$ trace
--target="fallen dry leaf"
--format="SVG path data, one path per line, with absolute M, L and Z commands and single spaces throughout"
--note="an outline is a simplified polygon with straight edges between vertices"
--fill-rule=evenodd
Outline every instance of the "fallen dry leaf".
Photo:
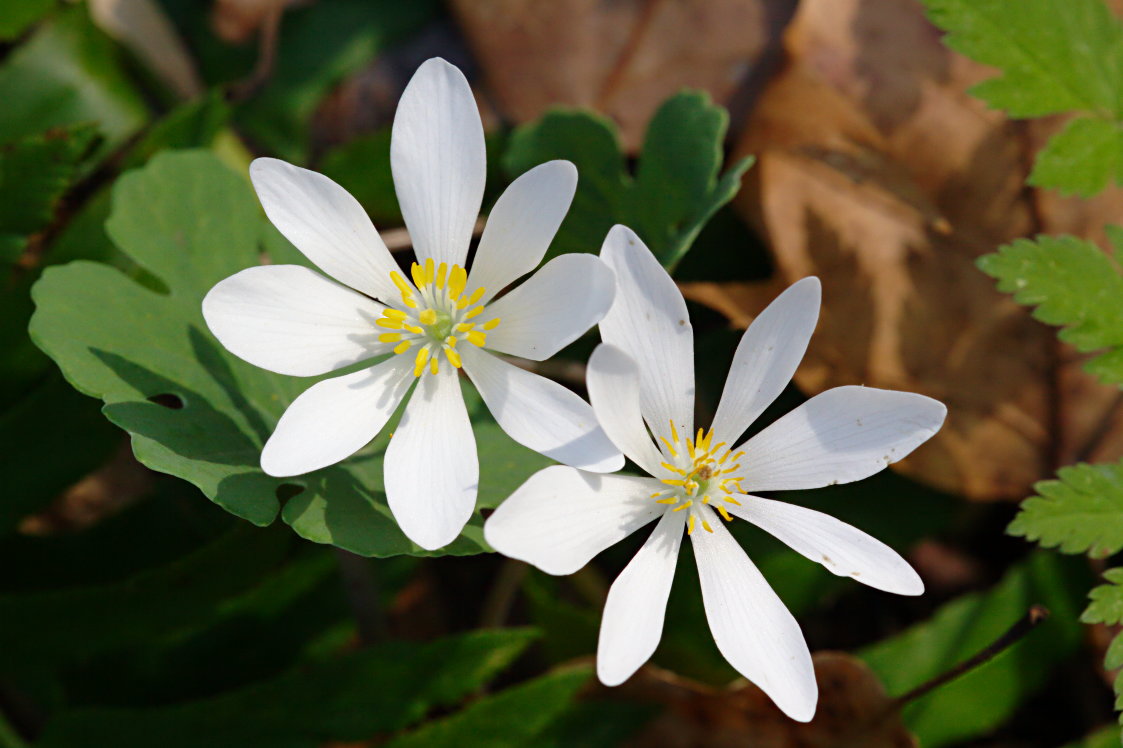
M 619 124 L 623 146 L 631 152 L 640 144 L 646 125 L 658 106 L 669 96 L 686 87 L 707 90 L 717 103 L 727 103 L 743 87 L 752 83 L 751 74 L 795 6 L 795 0 L 563 0 L 543 4 L 532 0 L 454 0 L 451 4 L 500 109 L 517 124 L 535 119 L 552 105 L 588 107 L 609 115 Z
M 715 689 L 648 665 L 631 680 L 603 695 L 663 705 L 664 710 L 626 745 L 663 748 L 891 748 L 912 748 L 918 744 L 901 722 L 898 710 L 872 671 L 859 660 L 841 652 L 818 652 L 813 656 L 820 696 L 815 718 L 808 724 L 796 722 L 785 716 L 758 687 L 744 681 L 728 689 Z
M 898 468 L 938 488 L 977 499 L 1021 499 L 1037 481 L 1080 453 L 1105 458 L 1123 455 L 1123 440 L 1102 415 L 1118 399 L 1115 390 L 1096 384 L 1080 371 L 1076 356 L 1059 345 L 1052 330 L 1037 323 L 975 267 L 975 259 L 1014 238 L 1034 233 L 1042 226 L 1032 193 L 1024 188 L 1030 140 L 1022 128 L 968 95 L 965 89 L 993 72 L 949 51 L 914 0 L 806 0 L 785 36 L 786 65 L 763 92 L 735 151 L 759 157 L 736 203 L 769 241 L 783 286 L 805 275 L 819 275 L 824 285 L 824 313 L 795 381 L 808 395 L 845 383 L 922 392 L 948 404 L 948 422 L 931 442 Z M 729 289 L 754 305 L 729 316 L 741 324 L 762 308 L 760 291 Z M 722 310 L 730 300 L 694 288 L 691 297 Z

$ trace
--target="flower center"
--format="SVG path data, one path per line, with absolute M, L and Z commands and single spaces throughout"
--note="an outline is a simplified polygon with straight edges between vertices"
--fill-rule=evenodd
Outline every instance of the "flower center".
M 741 466 L 737 461 L 745 452 L 733 453 L 724 441 L 713 445 L 713 428 L 707 434 L 700 428 L 695 437 L 680 438 L 675 423 L 670 421 L 670 439 L 660 436 L 668 460 L 660 464 L 675 476 L 661 480 L 669 489 L 651 495 L 658 503 L 670 506 L 672 511 L 689 511 L 687 534 L 692 534 L 698 521 L 707 532 L 713 532 L 705 516 L 698 508 L 709 504 L 727 521 L 733 520 L 724 504 L 741 505 L 733 494 L 744 493 L 739 483 L 744 479 L 738 472 Z
M 468 274 L 460 265 L 447 266 L 443 261 L 438 267 L 431 258 L 426 260 L 424 266 L 414 263 L 410 272 L 416 287 L 410 285 L 398 271 L 390 272 L 390 279 L 400 291 L 403 309 L 386 307 L 375 325 L 390 331 L 379 335 L 379 342 L 397 344 L 393 350 L 395 354 L 404 354 L 416 345 L 414 375 L 419 378 L 427 369 L 434 375 L 438 373 L 441 354 L 453 367 L 460 368 L 463 362 L 455 347 L 461 339 L 480 348 L 486 344 L 487 332 L 499 325 L 501 319 L 495 318 L 479 325 L 470 321 L 485 312 L 485 304 L 479 303 L 485 292 L 482 286 L 469 295 L 464 293 Z

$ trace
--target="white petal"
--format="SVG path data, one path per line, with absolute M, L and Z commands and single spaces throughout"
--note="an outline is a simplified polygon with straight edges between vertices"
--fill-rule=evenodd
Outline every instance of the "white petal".
M 576 167 L 568 161 L 556 160 L 539 165 L 520 176 L 500 196 L 490 214 L 474 258 L 466 289 L 469 293 L 481 285 L 486 289 L 481 301 L 485 302 L 514 281 L 533 270 L 541 261 L 569 208 L 575 192 L 578 177 Z
M 749 326 L 738 345 L 713 422 L 716 440 L 735 443 L 745 431 L 780 394 L 793 376 L 806 350 L 818 318 L 821 296 L 821 287 L 818 278 L 807 277 L 792 285 L 771 303 Z
M 601 622 L 597 652 L 597 674 L 601 682 L 608 686 L 615 686 L 625 681 L 652 656 L 661 638 L 667 602 L 673 580 L 683 533 L 684 512 L 665 512 L 658 525 L 639 552 L 617 578 L 609 590 Z
M 844 386 L 823 392 L 781 418 L 741 446 L 747 453 L 740 460 L 745 492 L 808 489 L 863 479 L 901 459 L 937 432 L 946 416 L 946 407 L 936 400 L 917 394 L 857 386 Z
M 672 418 L 680 431 L 688 434 L 693 431 L 694 392 L 693 334 L 684 299 L 670 277 L 635 233 L 625 226 L 618 225 L 609 230 L 600 255 L 615 273 L 617 282 L 616 301 L 599 326 L 603 340 L 622 349 L 636 362 L 640 376 L 642 413 L 655 435 L 666 435 Z
M 261 466 L 265 473 L 274 476 L 290 476 L 302 474 L 337 463 L 360 449 L 376 436 L 393 413 L 412 383 L 412 367 L 406 357 L 396 356 L 370 368 L 317 383 L 300 395 L 283 414 L 261 455 Z
M 626 537 L 661 514 L 666 507 L 657 503 L 649 496 L 662 485 L 649 478 L 588 473 L 565 466 L 552 466 L 537 472 L 513 493 L 487 520 L 484 527 L 485 540 L 503 555 L 530 563 L 545 572 L 556 575 L 570 574 L 578 570 L 604 549 Z
M 764 529 L 802 555 L 823 565 L 835 575 L 847 576 L 878 589 L 902 595 L 921 595 L 925 589 L 921 578 L 903 558 L 887 545 L 854 527 L 823 513 L 788 503 L 745 495 L 740 506 L 726 506 L 730 512 Z
M 421 547 L 431 551 L 440 548 L 456 539 L 474 512 L 478 485 L 479 468 L 474 435 L 464 402 L 456 369 L 445 364 L 436 375 L 425 373 L 408 404 L 386 452 L 384 478 L 388 504 L 403 533 Z
M 251 267 L 221 281 L 210 290 L 202 302 L 202 313 L 210 330 L 226 349 L 249 363 L 274 372 L 296 376 L 313 376 L 329 372 L 388 351 L 389 346 L 377 341 L 379 330 L 373 325 L 385 307 L 300 265 Z
M 538 361 L 545 360 L 576 339 L 604 317 L 612 303 L 615 290 L 612 273 L 600 259 L 592 255 L 571 253 L 557 257 L 546 264 L 525 282 L 490 305 L 478 319 L 481 324 L 498 317 L 502 323 L 488 334 L 486 348 Z
M 718 649 L 735 669 L 763 690 L 785 714 L 797 721 L 809 722 L 815 713 L 818 692 L 810 652 L 797 622 L 717 516 L 705 509 L 710 516 L 709 523 L 714 531 L 706 532 L 700 526 L 691 534 L 707 618 Z
M 553 381 L 515 366 L 467 344 L 460 349 L 465 370 L 501 428 L 517 442 L 559 462 L 593 472 L 613 472 L 623 467 L 624 459 L 601 429 L 590 405 L 573 392 Z
M 474 225 L 480 211 L 486 176 L 486 155 L 482 124 L 470 86 L 459 69 L 440 58 L 432 58 L 420 66 L 402 94 L 393 123 L 391 142 L 391 165 L 397 197 L 419 261 L 431 258 L 436 262 L 464 265 Z
M 285 237 L 325 273 L 356 290 L 387 302 L 400 297 L 388 274 L 399 269 L 361 205 L 345 190 L 326 176 L 271 158 L 258 158 L 249 166 L 251 179 L 268 218 Z
M 602 344 L 594 350 L 587 367 L 587 385 L 592 406 L 597 418 L 608 437 L 620 450 L 650 475 L 661 475 L 667 472 L 659 466 L 663 459 L 649 436 L 640 411 L 639 373 L 633 360 L 619 348 L 608 344 Z

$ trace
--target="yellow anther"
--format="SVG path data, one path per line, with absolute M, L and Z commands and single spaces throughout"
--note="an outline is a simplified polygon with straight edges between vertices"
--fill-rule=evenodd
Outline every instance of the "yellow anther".
M 702 428 L 699 428 L 696 435 L 695 440 L 695 445 L 699 448 L 704 449 L 705 442 L 704 431 Z
M 466 270 L 458 265 L 453 265 L 449 272 L 448 281 L 448 292 L 450 298 L 455 299 L 459 297 L 462 293 L 466 284 L 467 278 L 467 274 Z
M 465 336 L 468 342 L 479 347 L 483 347 L 486 342 L 487 334 L 476 330 L 472 330 Z
M 417 316 L 422 325 L 430 326 L 436 323 L 437 319 L 437 314 L 435 310 L 431 309 L 425 309 Z
M 682 487 L 685 487 L 687 481 L 683 479 L 664 479 L 660 481 L 667 485 Z
M 447 263 L 441 262 L 437 270 L 436 281 L 436 285 L 438 289 L 443 289 L 445 286 L 446 276 L 448 268 Z
M 465 319 L 473 319 L 484 311 L 485 307 L 481 306 L 477 306 L 465 314 Z
M 703 495 L 702 502 L 704 504 L 709 504 L 710 500 L 710 498 L 708 494 L 704 496 Z
M 447 358 L 452 365 L 457 368 L 462 368 L 462 361 L 459 353 L 450 346 L 445 346 L 444 351 Z
M 398 344 L 394 349 L 394 354 L 400 354 L 406 352 L 412 345 L 412 341 L 407 340 Z
M 425 332 L 424 329 L 416 326 L 407 324 L 403 324 L 403 329 L 411 333 L 416 334 L 422 334 Z
M 707 520 L 703 519 L 702 521 L 702 525 L 705 530 L 710 533 L 714 532 L 713 531 L 709 524 Z
M 726 474 L 736 471 L 740 467 L 740 463 L 737 463 L 732 466 L 718 473 L 719 475 Z
M 475 323 L 460 323 L 455 326 L 455 330 L 462 333 L 471 331 L 475 327 Z
M 382 315 L 387 318 L 397 320 L 405 320 L 408 316 L 406 313 L 400 310 L 389 308 L 383 309 Z
M 685 471 L 669 463 L 665 462 L 660 462 L 661 466 L 670 471 L 678 474 L 684 476 L 686 475 Z
M 650 495 L 650 498 L 658 498 L 664 495 L 665 491 L 659 491 L 661 492 L 657 492 Z
M 737 506 L 741 506 L 741 502 L 735 499 L 731 496 L 726 496 L 724 499 L 725 502 L 730 503 Z
M 670 453 L 673 457 L 678 457 L 678 452 L 672 445 L 665 437 L 660 436 L 659 438 L 664 444 L 667 448 Z
M 422 266 L 415 262 L 411 266 L 410 272 L 415 284 L 419 288 L 425 287 L 426 283 L 425 273 Z
M 492 319 L 487 322 L 482 324 L 481 328 L 484 330 L 492 330 L 500 324 L 501 319 L 497 317 Z
M 435 375 L 438 374 L 439 366 L 439 360 L 438 356 L 432 356 L 429 361 L 431 374 Z
M 679 441 L 679 436 L 676 428 L 673 419 L 669 421 L 673 440 L 673 442 L 677 444 Z
M 450 347 L 455 347 L 459 338 L 453 336 L 449 336 L 445 339 L 445 343 Z
M 429 358 L 429 351 L 428 347 L 422 347 L 418 352 L 415 360 L 414 373 L 415 377 L 420 377 Z
M 413 295 L 408 296 L 403 293 L 402 298 L 403 303 L 408 307 L 415 310 L 419 306 L 417 302 L 412 296 Z
M 435 278 L 435 264 L 433 258 L 427 258 L 424 267 L 424 276 L 426 284 L 431 284 Z
M 688 535 L 691 535 L 693 533 L 695 525 L 695 519 L 694 515 L 690 515 L 688 523 Z
M 688 439 L 685 442 L 689 456 L 692 461 L 695 461 L 697 457 L 695 444 L 692 440 Z
M 724 505 L 716 505 L 717 509 L 723 518 L 728 522 L 732 522 L 732 517 Z
M 399 319 L 380 318 L 374 323 L 378 326 L 387 329 L 402 329 L 403 324 Z
M 478 287 L 471 295 L 466 298 L 460 298 L 457 303 L 458 309 L 462 309 L 475 304 L 482 298 L 485 292 L 485 287 Z
M 378 336 L 379 342 L 386 343 L 396 343 L 401 341 L 402 337 L 401 333 L 383 333 Z
M 412 295 L 413 290 L 410 287 L 406 281 L 398 271 L 391 271 L 390 276 L 391 280 L 403 295 Z M 416 267 L 416 262 L 413 266 Z
M 717 464 L 724 464 L 730 457 L 732 453 L 732 449 L 726 451 L 726 453 L 718 460 Z
M 672 496 L 665 499 L 659 500 L 655 503 L 661 504 L 665 504 L 670 505 L 677 504 L 679 500 L 678 498 Z
M 688 499 L 685 503 L 677 507 L 672 510 L 673 512 L 677 512 L 692 506 L 693 500 Z
M 726 444 L 724 441 L 712 447 L 708 447 L 706 453 L 702 454 L 699 459 L 705 460 L 711 458 L 713 454 Z

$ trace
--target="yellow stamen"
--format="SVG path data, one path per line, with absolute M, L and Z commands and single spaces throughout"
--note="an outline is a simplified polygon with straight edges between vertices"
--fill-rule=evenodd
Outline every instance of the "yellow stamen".
M 459 353 L 450 346 L 445 346 L 444 348 L 445 354 L 449 361 L 456 368 L 462 368 L 462 361 Z
M 730 448 L 720 459 L 720 460 L 716 463 L 720 465 L 725 463 L 730 457 L 732 453 L 732 451 Z
M 665 437 L 660 436 L 659 438 L 666 446 L 668 450 L 673 457 L 678 457 L 678 452 L 672 445 Z
M 455 299 L 461 295 L 466 284 L 467 276 L 466 270 L 458 265 L 454 265 L 449 273 L 448 282 L 448 290 L 450 298 Z
M 386 343 L 396 343 L 402 340 L 402 335 L 399 333 L 383 333 L 378 336 L 379 342 Z
M 722 475 L 727 474 L 736 471 L 740 467 L 740 463 L 737 463 L 732 466 L 722 471 L 717 474 Z
M 482 313 L 486 308 L 482 306 L 474 308 L 465 314 L 465 319 L 471 319 L 477 316 Z
M 407 324 L 403 324 L 403 328 L 407 331 L 414 334 L 424 334 L 424 329 L 416 326 Z
M 709 504 L 710 499 L 709 495 L 705 495 L 702 499 L 702 503 L 705 504 Z
M 662 462 L 661 466 L 670 471 L 678 474 L 682 476 L 686 475 L 685 471 L 671 464 L 666 462 Z
M 435 277 L 435 264 L 433 258 L 427 258 L 424 267 L 424 273 L 425 283 L 428 284 L 432 283 Z
M 428 347 L 423 347 L 418 352 L 415 360 L 414 373 L 415 377 L 420 377 L 429 358 L 429 351 Z
M 445 286 L 446 276 L 448 267 L 446 262 L 441 262 L 437 270 L 436 281 L 436 285 L 438 289 L 443 289 Z
M 430 326 L 436 323 L 437 319 L 437 314 L 435 310 L 431 309 L 425 309 L 417 316 L 422 325 Z
M 461 298 L 458 302 L 458 308 L 462 309 L 468 306 L 471 306 L 475 304 L 481 299 L 485 292 L 485 287 L 479 287 L 467 298 Z
M 403 353 L 409 349 L 412 345 L 412 341 L 407 340 L 400 343 L 394 349 L 394 354 L 399 354 Z
M 687 481 L 680 479 L 664 479 L 660 481 L 667 485 L 685 487 Z
M 484 330 L 492 330 L 500 324 L 501 319 L 497 317 L 492 319 L 487 322 L 482 324 L 481 328 Z
M 658 498 L 664 495 L 665 491 L 659 491 L 661 492 L 657 492 L 650 495 L 650 498 Z
M 403 295 L 412 295 L 413 291 L 403 277 L 398 271 L 391 271 L 390 276 L 391 280 Z M 416 262 L 413 266 L 416 267 Z
M 705 530 L 710 533 L 714 532 L 708 523 L 706 519 L 702 520 L 702 525 Z
M 384 318 L 380 318 L 374 323 L 378 326 L 387 329 L 402 329 L 403 324 L 400 320 Z
M 458 332 L 469 332 L 475 327 L 475 323 L 461 323 L 456 325 L 455 330 Z
M 678 444 L 679 440 L 679 436 L 673 420 L 673 418 L 670 422 L 670 426 L 673 439 L 674 443 Z
M 678 498 L 672 496 L 665 499 L 659 500 L 655 503 L 661 504 L 665 504 L 670 505 L 678 503 Z
M 688 499 L 685 503 L 677 507 L 672 510 L 673 512 L 677 512 L 692 506 L 693 500 Z
M 737 506 L 741 506 L 741 502 L 735 499 L 731 496 L 726 496 L 724 499 L 725 502 L 733 504 Z
M 396 320 L 405 320 L 408 316 L 405 312 L 395 309 L 387 308 L 382 311 L 383 317 Z
M 465 335 L 468 342 L 479 347 L 483 347 L 486 342 L 487 334 L 474 330 Z
M 705 442 L 704 431 L 702 428 L 699 428 L 695 440 L 695 445 L 700 449 L 704 449 Z
M 713 454 L 726 444 L 724 441 L 708 449 L 703 455 L 701 455 L 699 459 L 704 460 L 712 458 Z
M 414 283 L 419 289 L 426 285 L 426 280 L 424 270 L 422 266 L 415 262 L 412 264 L 410 272 L 413 279 Z
M 732 517 L 724 505 L 716 505 L 717 509 L 723 518 L 728 522 L 732 522 Z
M 438 374 L 439 366 L 438 368 L 439 360 L 438 356 L 434 356 L 429 359 L 431 373 L 434 375 Z
M 455 347 L 458 340 L 459 339 L 453 336 L 449 336 L 445 339 L 445 343 L 450 347 Z
M 694 515 L 690 515 L 688 523 L 688 535 L 691 535 L 693 533 L 695 525 L 695 519 Z
M 697 459 L 696 455 L 696 451 L 695 444 L 691 439 L 687 439 L 685 443 L 687 448 L 688 453 L 691 460 L 694 461 Z

